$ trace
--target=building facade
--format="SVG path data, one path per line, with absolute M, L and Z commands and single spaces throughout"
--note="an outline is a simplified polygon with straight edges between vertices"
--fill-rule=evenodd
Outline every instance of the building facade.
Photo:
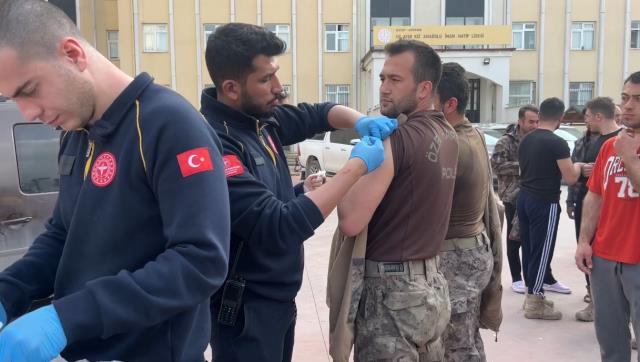
M 564 99 L 566 104 L 580 109 L 592 96 L 607 95 L 618 101 L 623 78 L 640 68 L 640 1 L 634 0 L 179 0 L 76 0 L 77 21 L 85 37 L 124 71 L 132 75 L 146 70 L 160 83 L 174 89 L 198 107 L 201 89 L 211 85 L 204 59 L 207 36 L 219 25 L 235 21 L 263 25 L 287 42 L 287 51 L 280 59 L 279 78 L 289 92 L 291 102 L 328 100 L 348 105 L 366 113 L 377 113 L 379 73 L 384 61 L 382 46 L 373 46 L 374 26 L 390 26 L 511 25 L 512 43 L 500 45 L 436 45 L 444 61 L 458 61 L 468 70 L 471 87 L 471 102 L 467 113 L 476 122 L 507 122 L 515 120 L 519 105 L 538 102 L 547 97 L 556 96 Z

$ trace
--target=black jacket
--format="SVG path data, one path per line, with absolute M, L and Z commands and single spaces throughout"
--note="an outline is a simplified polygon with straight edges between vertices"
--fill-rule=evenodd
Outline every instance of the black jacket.
M 320 210 L 307 196 L 294 194 L 290 173 L 282 146 L 297 143 L 317 133 L 332 130 L 326 117 L 333 104 L 301 104 L 297 107 L 289 106 L 277 106 L 273 117 L 266 120 L 259 120 L 227 106 L 217 100 L 215 88 L 209 88 L 203 92 L 201 100 L 201 111 L 216 131 L 222 142 L 225 162 L 232 163 L 237 159 L 242 165 L 241 169 L 226 173 L 231 207 L 231 262 L 233 262 L 240 242 L 244 241 L 236 272 L 247 281 L 247 289 L 264 297 L 282 301 L 293 301 L 301 285 L 303 266 L 303 241 L 313 235 L 314 231 L 324 220 Z M 216 304 L 219 295 L 211 301 Z
M 197 111 L 178 95 L 162 86 L 154 85 L 150 76 L 144 73 L 135 79 L 111 105 L 100 120 L 88 129 L 63 133 L 59 158 L 60 172 L 60 191 L 57 205 L 44 233 L 37 238 L 25 256 L 0 275 L 0 300 L 11 318 L 25 310 L 33 299 L 54 295 L 53 304 L 60 318 L 68 343 L 62 354 L 67 360 L 182 361 L 203 361 L 203 353 L 209 340 L 210 328 L 209 298 L 225 280 L 228 265 L 229 231 L 228 195 L 223 170 L 219 140 Z M 189 175 L 188 161 L 204 171 Z M 204 148 L 197 158 L 188 159 L 191 151 Z M 213 170 L 206 168 L 206 153 L 210 157 Z

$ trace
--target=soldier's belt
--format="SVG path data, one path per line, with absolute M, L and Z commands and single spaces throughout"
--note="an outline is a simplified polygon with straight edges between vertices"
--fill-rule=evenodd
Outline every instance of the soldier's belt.
M 437 273 L 437 257 L 432 257 L 434 258 L 423 260 L 419 260 L 399 262 L 381 262 L 369 260 L 365 260 L 365 277 L 399 276 L 400 275 L 425 275 L 429 273 Z
M 477 247 L 485 244 L 485 239 L 484 232 L 483 232 L 475 236 L 466 238 L 455 238 L 449 239 L 445 239 L 440 250 L 442 252 L 446 251 L 461 250 L 473 249 Z

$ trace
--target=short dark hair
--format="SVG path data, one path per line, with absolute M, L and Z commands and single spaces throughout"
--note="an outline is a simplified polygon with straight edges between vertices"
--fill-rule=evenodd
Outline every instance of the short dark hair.
M 73 37 L 86 43 L 80 32 L 71 19 L 57 6 L 41 0 L 0 0 L 0 46 L 15 49 L 22 60 L 45 59 L 55 56 L 58 44 L 64 37 Z
M 458 114 L 464 114 L 469 100 L 469 84 L 465 76 L 466 71 L 459 63 L 451 62 L 442 64 L 442 73 L 437 92 L 439 95 L 441 103 L 455 97 L 459 101 L 456 110 Z
M 399 40 L 394 42 L 387 44 L 384 49 L 389 56 L 399 55 L 410 50 L 414 55 L 415 59 L 412 71 L 413 78 L 416 84 L 425 81 L 431 81 L 434 92 L 438 87 L 442 72 L 442 65 L 440 57 L 432 47 L 425 43 L 414 40 Z
M 610 97 L 598 97 L 593 99 L 586 103 L 585 109 L 590 109 L 592 113 L 602 113 L 606 119 L 613 119 L 615 115 L 615 105 L 613 101 Z
M 624 84 L 630 82 L 633 84 L 640 84 L 640 71 L 637 71 L 633 73 L 625 80 Z
M 262 27 L 250 24 L 238 23 L 229 23 L 217 28 L 215 32 L 208 37 L 205 57 L 207 68 L 216 87 L 220 89 L 224 80 L 231 79 L 244 82 L 249 74 L 254 70 L 253 61 L 257 56 L 264 55 L 269 57 L 283 54 L 286 48 L 285 43 L 272 32 Z
M 526 112 L 533 112 L 537 114 L 539 113 L 539 109 L 535 105 L 529 104 L 521 107 L 520 108 L 518 112 L 518 119 L 520 120 L 524 120 L 525 118 Z
M 546 98 L 540 105 L 539 117 L 540 121 L 556 121 L 562 119 L 564 113 L 565 107 L 563 101 L 556 97 Z

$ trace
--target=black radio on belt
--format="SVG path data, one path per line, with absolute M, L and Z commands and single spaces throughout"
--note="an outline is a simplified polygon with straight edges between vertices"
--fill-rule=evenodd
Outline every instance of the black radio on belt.
M 234 326 L 236 322 L 239 311 L 242 305 L 242 299 L 245 286 L 245 281 L 240 277 L 232 277 L 226 281 L 224 286 L 221 305 L 217 319 L 218 323 L 229 326 Z

